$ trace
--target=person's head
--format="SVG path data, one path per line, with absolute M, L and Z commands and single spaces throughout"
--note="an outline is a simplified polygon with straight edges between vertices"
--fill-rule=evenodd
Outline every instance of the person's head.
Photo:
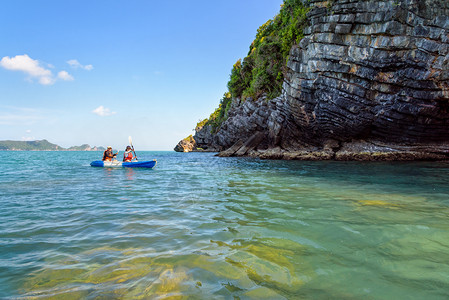
M 112 147 L 110 146 L 108 146 L 107 149 L 108 151 L 112 151 Z
M 131 148 L 132 147 L 128 146 L 126 147 L 126 151 L 131 150 Z

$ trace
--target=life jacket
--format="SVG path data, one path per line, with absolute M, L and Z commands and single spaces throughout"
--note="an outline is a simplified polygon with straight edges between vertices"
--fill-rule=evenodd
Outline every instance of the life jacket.
M 113 155 L 112 151 L 105 150 L 107 151 L 104 151 L 103 157 L 103 161 L 112 161 L 113 156 L 114 158 L 114 153 Z
M 133 157 L 132 151 L 130 150 L 131 151 L 126 151 L 124 154 L 123 162 L 124 161 L 128 162 L 132 161 Z

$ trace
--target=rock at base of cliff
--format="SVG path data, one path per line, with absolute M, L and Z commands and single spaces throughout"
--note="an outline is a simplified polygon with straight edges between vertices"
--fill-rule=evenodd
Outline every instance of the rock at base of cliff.
M 179 152 L 191 152 L 196 150 L 196 143 L 192 135 L 191 135 L 186 138 L 182 140 L 175 146 L 174 151 Z
M 449 160 L 449 145 L 444 144 L 436 145 L 432 145 L 428 144 L 424 145 L 405 145 L 385 144 L 375 141 L 371 142 L 363 141 L 354 141 L 352 142 L 344 143 L 340 149 L 335 154 L 335 160 L 346 161 L 403 161 L 426 160 L 430 161 L 441 160 Z
M 198 147 L 198 145 L 192 135 L 190 135 L 190 136 L 182 140 L 178 143 L 174 149 L 174 151 L 179 152 L 218 152 L 219 150 L 215 148 L 211 147 L 205 149 Z
M 244 142 L 239 142 L 229 149 L 220 153 L 219 156 L 247 156 L 256 158 L 267 159 L 300 160 L 312 161 L 321 160 L 352 161 L 402 161 L 425 160 L 430 161 L 445 160 L 449 160 L 449 145 L 445 144 L 435 145 L 403 145 L 383 144 L 379 142 L 375 142 L 359 140 L 345 143 L 341 145 L 329 143 L 324 148 L 310 147 L 305 147 L 301 149 L 283 149 L 280 147 L 271 148 L 263 150 L 252 149 L 244 152 L 239 150 L 243 148 Z
M 257 132 L 251 136 L 248 140 L 244 142 L 241 140 L 237 141 L 234 145 L 227 149 L 227 150 L 220 152 L 218 156 L 222 157 L 237 156 L 244 156 L 254 149 L 262 142 L 266 135 L 262 132 Z

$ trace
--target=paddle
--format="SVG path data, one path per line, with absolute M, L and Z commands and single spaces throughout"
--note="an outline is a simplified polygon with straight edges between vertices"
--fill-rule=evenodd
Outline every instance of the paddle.
M 137 156 L 134 149 L 132 142 L 132 139 L 130 135 L 129 137 L 129 143 L 131 147 L 133 152 L 134 152 L 134 155 L 137 162 L 137 159 L 138 161 Z

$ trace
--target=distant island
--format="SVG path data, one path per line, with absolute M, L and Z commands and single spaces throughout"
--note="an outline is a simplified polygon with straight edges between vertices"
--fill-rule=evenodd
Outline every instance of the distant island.
M 80 146 L 72 146 L 66 149 L 68 151 L 105 151 L 106 149 L 104 147 L 100 146 L 99 147 L 95 146 L 91 147 L 91 146 L 87 144 L 84 144 Z
M 106 149 L 100 145 L 99 147 L 95 146 L 91 147 L 90 145 L 86 144 L 79 146 L 73 146 L 68 148 L 64 148 L 58 145 L 51 143 L 44 139 L 43 140 L 27 141 L 16 141 L 8 140 L 0 141 L 0 151 L 103 151 Z

